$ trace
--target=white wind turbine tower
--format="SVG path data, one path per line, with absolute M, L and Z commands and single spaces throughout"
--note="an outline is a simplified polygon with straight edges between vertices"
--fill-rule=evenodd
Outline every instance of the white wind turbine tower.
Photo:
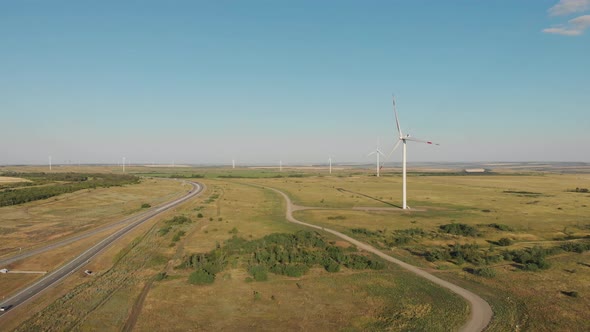
M 403 143 L 402 162 L 402 171 L 403 191 L 402 195 L 403 199 L 402 206 L 403 209 L 410 209 L 407 205 L 407 174 L 406 170 L 407 154 L 407 141 L 419 142 L 420 143 L 439 145 L 430 141 L 423 140 L 417 139 L 412 137 L 408 134 L 404 136 L 401 130 L 400 126 L 394 97 L 392 97 L 393 101 L 393 107 L 396 123 L 397 130 L 399 135 L 398 141 L 393 148 L 390 155 L 396 150 L 400 143 Z
M 329 174 L 332 174 L 332 159 L 330 156 L 328 160 L 329 162 Z
M 232 159 L 232 169 L 235 169 L 235 159 Z
M 52 156 L 50 155 L 48 159 L 49 159 L 49 169 L 51 172 L 52 168 Z
M 380 150 L 377 146 L 376 150 L 368 154 L 368 156 L 375 154 L 377 155 L 377 168 L 376 166 L 377 173 L 377 177 L 380 177 L 380 171 L 381 165 L 380 160 L 380 156 L 385 156 Z
M 279 171 L 282 172 L 282 160 L 280 160 L 279 163 Z
M 125 159 L 127 158 L 123 157 L 122 158 L 122 165 L 123 173 L 125 173 Z

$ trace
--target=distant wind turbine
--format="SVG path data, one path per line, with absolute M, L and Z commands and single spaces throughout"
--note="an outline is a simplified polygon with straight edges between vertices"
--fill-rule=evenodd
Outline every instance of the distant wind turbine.
M 376 154 L 377 158 L 377 164 L 376 168 L 377 172 L 377 177 L 380 177 L 380 171 L 381 165 L 380 160 L 380 156 L 385 156 L 380 150 L 377 146 L 376 150 L 368 154 L 368 156 L 370 156 Z
M 332 174 L 332 159 L 330 156 L 328 160 L 329 162 L 329 174 Z
M 398 141 L 395 145 L 391 151 L 390 156 L 396 150 L 400 143 L 403 143 L 402 162 L 402 176 L 403 186 L 402 199 L 403 197 L 402 208 L 405 209 L 410 209 L 407 205 L 407 174 L 406 170 L 407 156 L 407 141 L 412 141 L 421 143 L 439 145 L 430 141 L 423 140 L 417 139 L 412 137 L 408 134 L 404 136 L 401 129 L 396 108 L 395 97 L 392 97 L 393 103 L 393 107 L 396 123 L 397 130 L 399 135 Z
M 282 160 L 280 160 L 279 163 L 279 171 L 282 172 Z
M 49 162 L 49 169 L 51 172 L 52 168 L 52 156 L 50 156 L 52 155 L 48 156 Z
M 122 158 L 122 165 L 123 173 L 125 173 L 125 159 L 127 158 L 123 157 Z
M 235 159 L 232 159 L 232 169 L 235 169 Z

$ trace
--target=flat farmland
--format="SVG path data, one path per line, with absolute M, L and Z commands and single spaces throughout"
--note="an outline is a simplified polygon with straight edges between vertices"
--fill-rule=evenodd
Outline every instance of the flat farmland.
M 0 232 L 3 240 L 0 246 L 0 255 L 12 254 L 52 242 L 117 221 L 129 215 L 140 211 L 143 203 L 154 205 L 170 200 L 183 194 L 183 187 L 179 182 L 156 179 L 147 179 L 138 184 L 117 187 L 81 190 L 73 193 L 61 195 L 47 199 L 13 206 L 0 207 Z
M 90 331 L 95 328 L 145 331 L 156 330 L 342 330 L 346 331 L 393 330 L 443 331 L 457 329 L 469 316 L 469 308 L 463 299 L 391 264 L 377 270 L 349 268 L 342 264 L 336 273 L 316 265 L 301 275 L 291 276 L 268 272 L 264 280 L 257 280 L 251 269 L 253 256 L 247 254 L 248 243 L 255 243 L 261 251 L 271 242 L 256 242 L 275 234 L 298 234 L 309 229 L 285 221 L 285 201 L 276 193 L 263 187 L 276 188 L 288 193 L 294 204 L 307 208 L 294 213 L 296 219 L 337 230 L 472 291 L 486 299 L 495 312 L 488 331 L 524 330 L 547 331 L 557 330 L 576 331 L 588 329 L 590 255 L 585 247 L 590 237 L 589 194 L 578 189 L 590 187 L 588 175 L 547 173 L 472 175 L 412 174 L 409 178 L 408 200 L 411 210 L 400 211 L 401 178 L 392 172 L 380 178 L 354 170 L 331 176 L 298 170 L 281 174 L 267 170 L 242 170 L 233 177 L 231 170 L 183 168 L 181 176 L 197 175 L 208 188 L 197 200 L 187 203 L 134 239 L 131 246 L 119 248 L 109 272 L 93 277 L 91 286 L 83 283 L 21 326 L 20 330 L 43 326 L 50 330 L 59 328 L 53 322 L 55 318 L 77 312 L 68 318 L 68 326 Z M 184 265 L 194 256 L 206 257 L 233 244 L 242 243 L 241 254 L 227 254 L 227 264 L 216 269 L 212 283 L 197 284 L 190 282 L 195 269 Z M 350 244 L 320 230 L 319 236 L 345 253 L 358 254 Z M 179 173 L 178 169 L 158 169 L 158 176 L 168 177 Z M 541 252 L 541 261 L 519 261 L 524 254 L 535 256 Z M 173 216 L 185 218 L 190 222 L 175 223 Z

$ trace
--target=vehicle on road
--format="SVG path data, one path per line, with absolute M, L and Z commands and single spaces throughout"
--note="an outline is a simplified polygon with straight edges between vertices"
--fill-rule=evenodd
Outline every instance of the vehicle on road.
M 7 305 L 5 306 L 1 306 L 0 308 L 0 312 L 4 312 L 9 310 L 12 306 L 13 305 Z

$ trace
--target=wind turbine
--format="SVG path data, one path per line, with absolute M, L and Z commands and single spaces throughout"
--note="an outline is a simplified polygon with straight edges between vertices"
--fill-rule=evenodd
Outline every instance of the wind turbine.
M 368 154 L 368 156 L 375 154 L 377 155 L 377 177 L 380 177 L 380 170 L 381 166 L 380 161 L 380 156 L 385 156 L 380 150 L 377 146 L 376 150 Z
M 280 160 L 279 163 L 279 171 L 282 172 L 282 160 Z
M 235 159 L 232 159 L 232 169 L 235 169 Z
M 329 162 L 329 174 L 332 174 L 332 159 L 330 156 L 328 160 Z
M 389 156 L 396 150 L 400 143 L 403 143 L 402 162 L 402 174 L 403 188 L 402 199 L 403 197 L 402 208 L 405 209 L 410 209 L 407 205 L 407 174 L 406 170 L 407 156 L 407 141 L 419 142 L 420 143 L 439 145 L 439 144 L 424 140 L 418 139 L 412 137 L 408 134 L 404 136 L 401 129 L 396 108 L 395 97 L 392 97 L 393 103 L 393 107 L 396 123 L 397 130 L 399 135 L 398 141 L 393 148 Z
M 122 168 L 124 174 L 125 172 L 125 159 L 127 158 L 123 157 L 122 158 Z
M 52 168 L 52 156 L 50 155 L 48 159 L 49 159 L 49 169 L 51 172 Z

